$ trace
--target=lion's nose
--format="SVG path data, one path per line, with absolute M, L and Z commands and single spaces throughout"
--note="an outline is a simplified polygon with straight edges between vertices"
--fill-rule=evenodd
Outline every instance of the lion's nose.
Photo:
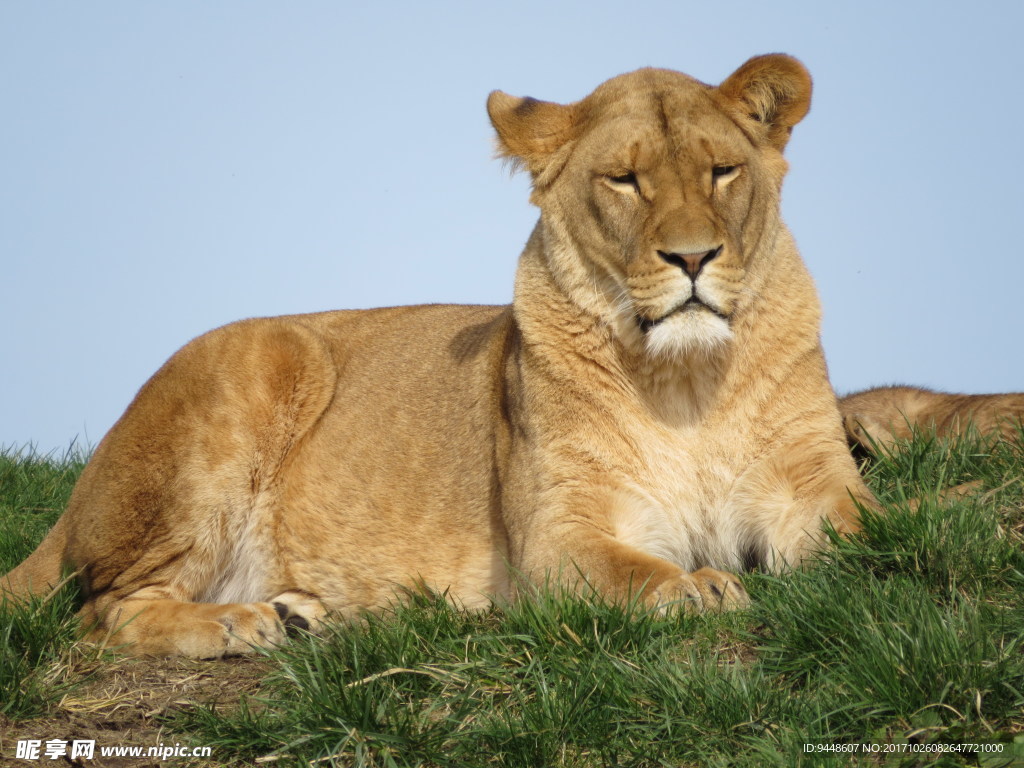
M 691 280 L 696 280 L 705 265 L 717 257 L 722 252 L 722 245 L 711 250 L 693 253 L 683 253 L 658 251 L 658 255 L 665 261 L 682 269 L 690 276 Z

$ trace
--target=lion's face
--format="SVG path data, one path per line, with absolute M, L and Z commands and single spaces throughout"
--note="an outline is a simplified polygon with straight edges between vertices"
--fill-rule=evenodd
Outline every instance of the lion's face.
M 583 101 L 566 106 L 493 94 L 488 106 L 505 150 L 525 163 L 534 176 L 534 201 L 541 207 L 547 250 L 555 277 L 577 302 L 605 315 L 626 342 L 641 345 L 657 357 L 718 349 L 730 341 L 732 321 L 752 295 L 750 276 L 758 271 L 757 255 L 769 250 L 778 225 L 778 194 L 786 167 L 781 152 L 792 124 L 806 113 L 811 85 L 804 69 L 792 59 L 772 56 L 751 60 L 719 88 L 709 87 L 683 74 L 664 70 L 642 70 L 609 80 Z

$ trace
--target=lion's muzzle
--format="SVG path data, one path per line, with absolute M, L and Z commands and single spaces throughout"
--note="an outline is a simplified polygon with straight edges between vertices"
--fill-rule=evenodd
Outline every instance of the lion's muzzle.
M 664 261 L 681 269 L 689 276 L 692 281 L 696 281 L 698 276 L 707 264 L 719 256 L 724 248 L 720 245 L 715 248 L 705 251 L 700 251 L 689 253 L 669 252 L 658 250 L 658 254 Z
M 658 318 L 651 319 L 642 316 L 638 318 L 638 324 L 641 331 L 645 333 L 671 317 L 684 312 L 692 312 L 707 311 L 728 323 L 729 318 L 726 314 L 699 297 L 694 293 L 683 302 Z

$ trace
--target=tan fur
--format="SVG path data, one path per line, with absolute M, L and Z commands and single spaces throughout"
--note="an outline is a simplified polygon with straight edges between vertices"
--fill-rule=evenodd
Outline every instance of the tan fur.
M 404 585 L 425 584 L 472 608 L 515 592 L 509 568 L 538 582 L 588 583 L 612 596 L 637 591 L 653 606 L 679 601 L 691 609 L 731 608 L 748 600 L 733 571 L 798 563 L 820 544 L 824 520 L 847 533 L 858 526 L 854 498 L 872 503 L 846 445 L 819 343 L 819 298 L 778 211 L 788 134 L 809 109 L 811 80 L 798 61 L 777 55 L 753 58 L 717 89 L 672 71 L 646 69 L 609 80 L 584 100 L 565 106 L 493 93 L 487 105 L 503 152 L 529 169 L 540 219 L 521 256 L 511 307 L 423 306 L 248 320 L 213 331 L 185 346 L 150 380 L 96 450 L 57 529 L 8 579 L 14 593 L 45 589 L 64 566 L 80 570 L 88 617 L 98 621 L 97 634 L 138 653 L 216 656 L 280 642 L 283 630 L 275 614 L 315 625 L 325 610 L 345 615 L 389 602 Z
M 897 440 L 907 440 L 918 430 L 930 431 L 940 437 L 956 437 L 971 429 L 982 435 L 1012 438 L 1021 435 L 1020 426 L 1024 413 L 1024 393 L 968 395 L 937 392 L 921 388 L 902 386 L 878 387 L 840 398 L 840 408 L 849 441 L 873 453 L 891 449 Z

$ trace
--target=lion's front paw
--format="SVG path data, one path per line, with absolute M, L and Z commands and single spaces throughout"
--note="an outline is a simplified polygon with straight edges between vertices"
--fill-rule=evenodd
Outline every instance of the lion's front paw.
M 703 568 L 691 573 L 684 573 L 679 576 L 661 583 L 653 592 L 654 603 L 663 611 L 678 608 L 691 613 L 731 610 L 746 607 L 750 601 L 749 596 L 737 577 L 733 574 L 709 568 Z

